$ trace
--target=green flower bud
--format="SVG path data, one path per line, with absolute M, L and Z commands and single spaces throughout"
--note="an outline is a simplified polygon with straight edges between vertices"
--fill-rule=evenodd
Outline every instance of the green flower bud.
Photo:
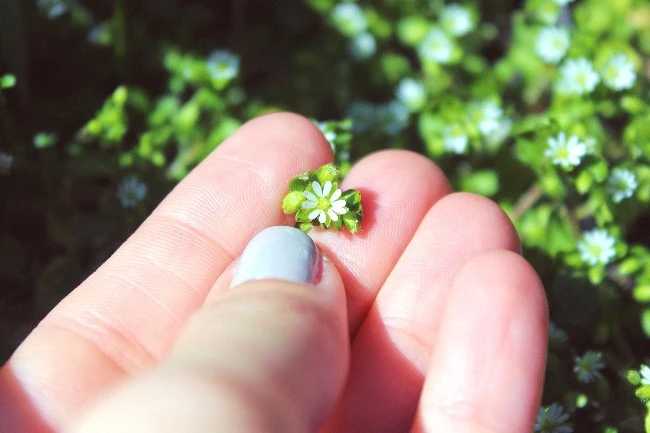
M 305 199 L 305 197 L 301 192 L 293 191 L 286 195 L 282 203 L 282 208 L 285 214 L 291 214 L 295 213 L 299 210 L 301 205 Z

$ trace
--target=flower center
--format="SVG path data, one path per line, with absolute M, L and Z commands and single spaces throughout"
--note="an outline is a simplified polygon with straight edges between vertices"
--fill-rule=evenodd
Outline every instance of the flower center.
M 569 156 L 569 152 L 567 148 L 561 148 L 557 150 L 557 157 L 561 159 L 567 159 Z
M 320 198 L 317 203 L 317 208 L 321 209 L 322 210 L 328 210 L 330 206 L 330 202 L 328 198 Z

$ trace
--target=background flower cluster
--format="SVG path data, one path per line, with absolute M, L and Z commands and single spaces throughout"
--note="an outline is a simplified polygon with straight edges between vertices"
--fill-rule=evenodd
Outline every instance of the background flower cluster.
M 0 233 L 0 283 L 6 295 L 0 299 L 0 353 L 4 359 L 42 315 L 113 252 L 171 187 L 237 128 L 251 117 L 281 109 L 299 112 L 313 119 L 330 143 L 344 172 L 357 159 L 382 147 L 407 148 L 427 155 L 441 166 L 457 189 L 492 197 L 507 211 L 521 235 L 525 254 L 544 280 L 550 304 L 549 356 L 543 403 L 536 424 L 536 432 L 650 432 L 646 403 L 650 400 L 650 170 L 650 3 L 646 0 L 525 0 L 514 2 L 419 0 L 301 0 L 277 2 L 258 0 L 208 1 L 152 0 L 107 2 L 71 0 L 9 0 L 0 5 L 0 200 L 4 224 Z

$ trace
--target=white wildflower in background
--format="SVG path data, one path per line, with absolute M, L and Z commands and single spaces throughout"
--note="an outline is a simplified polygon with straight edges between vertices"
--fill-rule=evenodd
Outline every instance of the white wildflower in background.
M 553 0 L 554 2 L 555 3 L 560 6 L 563 7 L 574 1 L 575 0 Z
M 469 109 L 471 117 L 476 123 L 479 130 L 485 137 L 490 135 L 499 129 L 503 116 L 503 111 L 496 102 L 489 100 L 474 102 Z
M 600 372 L 606 365 L 602 359 L 602 352 L 587 351 L 582 357 L 576 357 L 575 361 L 574 372 L 576 373 L 578 380 L 584 383 L 589 383 L 602 376 Z
M 592 64 L 587 58 L 579 58 L 577 59 L 569 59 L 562 65 L 559 72 L 560 76 L 557 86 L 557 90 L 562 93 L 582 95 L 592 92 L 600 81 L 600 77 L 594 69 Z
M 612 171 L 608 179 L 608 192 L 611 194 L 613 202 L 618 203 L 625 199 L 633 196 L 638 186 L 637 180 L 635 174 L 628 169 L 620 168 L 614 168 Z
M 134 176 L 128 176 L 118 185 L 117 196 L 120 201 L 123 208 L 133 208 L 145 198 L 148 190 L 147 185 Z
M 468 137 L 462 127 L 458 125 L 448 127 L 444 130 L 443 139 L 443 144 L 446 151 L 457 154 L 463 154 L 466 150 L 469 142 Z
M 473 28 L 472 18 L 469 10 L 466 8 L 457 4 L 450 4 L 443 9 L 440 16 L 441 25 L 451 34 L 455 36 L 463 36 L 470 32 Z
M 425 105 L 427 97 L 426 93 L 426 89 L 423 83 L 418 80 L 410 78 L 404 78 L 398 85 L 396 89 L 396 98 L 405 105 L 410 111 L 415 112 L 421 110 L 424 105 Z
M 234 79 L 239 74 L 240 62 L 238 57 L 234 54 L 225 50 L 214 50 L 209 56 L 207 60 L 207 66 L 213 80 L 225 81 Z
M 536 41 L 536 51 L 540 58 L 541 58 L 548 63 L 558 63 L 566 53 L 570 45 L 570 39 L 568 30 L 556 27 L 546 27 L 541 30 L 538 35 Z
M 331 20 L 340 32 L 349 37 L 357 35 L 363 32 L 367 29 L 367 21 L 362 9 L 355 3 L 340 3 L 333 8 L 331 14 Z
M 585 143 L 580 141 L 578 137 L 574 135 L 570 136 L 567 141 L 566 132 L 560 132 L 557 137 L 549 137 L 547 141 L 548 147 L 545 152 L 545 156 L 552 159 L 552 163 L 568 169 L 579 165 L 587 151 L 587 147 Z
M 95 25 L 91 27 L 88 33 L 87 38 L 88 42 L 94 45 L 104 46 L 108 46 L 112 43 L 113 37 L 112 31 L 112 27 L 109 22 L 104 22 Z
M 454 48 L 453 42 L 448 35 L 441 30 L 437 29 L 433 29 L 422 40 L 418 48 L 419 55 L 426 61 L 444 64 L 451 61 Z
M 568 341 L 568 336 L 566 332 L 560 328 L 556 326 L 553 322 L 549 323 L 548 334 L 549 345 L 556 348 L 564 346 Z
M 616 256 L 615 246 L 616 242 L 615 238 L 608 233 L 607 230 L 601 229 L 595 229 L 583 234 L 583 238 L 577 245 L 581 260 L 591 266 L 594 266 L 598 264 L 607 264 Z
M 311 185 L 314 192 L 306 191 L 303 193 L 306 199 L 302 204 L 302 209 L 312 210 L 308 217 L 311 221 L 317 219 L 319 223 L 324 224 L 328 217 L 333 221 L 337 221 L 340 215 L 344 215 L 348 210 L 345 206 L 346 204 L 345 200 L 340 199 L 342 192 L 339 188 L 333 191 L 333 184 L 329 180 L 322 185 L 315 181 Z
M 641 377 L 641 384 L 646 385 L 650 385 L 650 368 L 646 365 L 642 365 L 640 368 L 639 373 Z
M 407 107 L 399 101 L 393 101 L 378 107 L 376 121 L 383 129 L 386 134 L 393 136 L 398 134 L 405 129 L 408 125 L 410 113 Z
M 8 153 L 0 151 L 0 175 L 8 175 L 10 172 L 14 162 L 14 156 Z
M 634 84 L 636 80 L 636 73 L 634 69 L 634 65 L 628 58 L 626 54 L 621 53 L 610 58 L 606 63 L 602 71 L 601 71 L 603 79 L 605 85 L 611 89 L 619 91 L 631 88 Z
M 540 407 L 537 416 L 534 429 L 535 432 L 544 433 L 571 433 L 574 431 L 567 422 L 569 418 L 568 414 L 564 413 L 564 408 L 560 405 L 554 402 L 552 405 L 546 408 Z
M 353 37 L 348 44 L 348 50 L 353 59 L 361 61 L 366 60 L 373 56 L 376 52 L 377 46 L 375 38 L 373 35 L 367 32 L 362 32 Z
M 335 150 L 335 144 L 334 142 L 337 136 L 336 132 L 333 130 L 328 122 L 323 122 L 315 120 L 311 120 L 319 129 L 329 143 L 333 151 Z
M 68 7 L 66 3 L 60 0 L 38 0 L 38 5 L 41 10 L 47 13 L 49 19 L 53 19 L 57 18 L 69 11 Z

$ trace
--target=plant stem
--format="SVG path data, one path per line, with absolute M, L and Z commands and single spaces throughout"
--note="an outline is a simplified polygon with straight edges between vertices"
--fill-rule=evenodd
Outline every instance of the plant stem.
M 533 184 L 518 200 L 512 213 L 514 221 L 516 221 L 524 215 L 543 195 L 543 191 L 537 184 Z

